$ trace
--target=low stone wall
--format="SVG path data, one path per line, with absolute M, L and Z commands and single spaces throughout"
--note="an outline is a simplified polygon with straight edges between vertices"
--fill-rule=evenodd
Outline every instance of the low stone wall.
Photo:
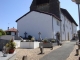
M 0 51 L 2 51 L 3 47 L 10 41 L 8 40 L 0 39 Z
M 37 48 L 39 47 L 39 43 L 41 42 L 20 42 L 20 48 L 27 49 L 28 48 L 32 49 Z
M 42 46 L 45 48 L 51 48 L 52 46 L 56 46 L 58 44 L 56 43 L 41 43 L 43 42 L 39 43 L 39 47 Z
M 1 37 L 0 35 L 0 39 L 8 40 L 12 40 L 10 39 L 14 38 L 14 36 L 8 35 L 2 35 Z
M 20 46 L 20 41 L 22 40 L 14 40 L 14 41 L 16 44 L 16 48 L 19 48 Z

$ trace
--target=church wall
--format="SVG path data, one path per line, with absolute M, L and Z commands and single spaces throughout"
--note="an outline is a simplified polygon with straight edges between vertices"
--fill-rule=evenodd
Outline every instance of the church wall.
M 68 36 L 69 36 L 69 40 L 73 39 L 72 38 L 72 23 L 65 17 L 67 16 L 65 16 L 61 13 L 62 26 L 62 40 L 68 40 Z
M 73 30 L 73 34 L 76 34 L 77 32 L 77 26 L 73 23 L 72 22 Z
M 60 21 L 55 18 L 53 18 L 53 29 L 54 35 L 54 39 L 56 39 L 56 33 L 59 32 L 60 32 Z
M 49 38 L 54 38 L 52 37 L 56 38 L 55 35 L 55 33 L 60 32 L 60 26 L 57 25 L 57 21 L 59 21 L 60 23 L 60 21 L 53 17 L 53 31 L 52 30 L 52 16 L 41 13 L 33 11 L 33 12 L 30 13 L 17 22 L 17 28 L 19 32 L 19 36 L 25 37 L 23 36 L 25 36 L 24 33 L 27 32 L 27 35 L 31 35 L 35 37 L 37 40 L 39 38 L 39 34 L 37 33 L 41 32 L 41 35 L 42 39 Z M 54 30 L 56 32 L 53 33 Z
M 67 39 L 66 40 L 71 40 L 72 38 L 72 23 L 65 17 L 66 18 L 65 23 L 66 21 L 65 25 L 66 29 L 66 37 Z M 69 39 L 68 38 L 69 35 Z
M 66 26 L 64 25 L 65 23 L 64 19 L 65 19 L 63 14 L 61 12 L 60 16 L 61 14 L 61 20 L 62 20 L 61 24 L 62 36 L 62 40 L 65 40 L 65 33 L 63 25 Z
M 52 31 L 52 16 L 40 13 L 36 12 L 32 11 L 34 12 L 29 13 L 28 15 L 24 17 L 20 20 L 17 22 L 17 28 L 19 32 L 19 35 L 23 37 L 24 37 L 24 33 L 27 32 L 27 35 L 31 35 L 35 37 L 37 40 L 39 37 L 38 33 L 41 32 L 41 36 L 43 39 L 46 38 L 53 38 Z M 58 28 L 56 26 L 54 27 Z M 55 21 L 54 22 L 55 24 Z M 57 30 L 58 30 L 59 29 L 57 29 Z M 56 30 L 55 29 L 55 31 L 56 31 Z

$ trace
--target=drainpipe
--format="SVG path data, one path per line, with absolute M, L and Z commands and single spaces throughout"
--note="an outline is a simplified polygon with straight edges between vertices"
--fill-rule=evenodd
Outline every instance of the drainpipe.
M 62 21 L 60 21 L 60 41 L 62 41 L 62 27 L 61 29 L 62 25 Z M 61 16 L 60 14 L 60 18 L 61 20 Z M 61 15 L 61 10 L 60 13 Z
M 65 20 L 66 20 L 64 15 L 64 26 L 65 32 L 64 30 L 65 34 L 65 41 L 66 39 L 66 31 L 65 26 L 66 28 Z
M 72 39 L 73 37 L 73 22 L 72 24 Z
M 54 30 L 53 19 L 53 15 L 52 18 L 52 34 L 54 40 Z
M 62 41 L 62 28 L 61 30 L 62 25 L 61 24 L 62 22 L 60 20 L 60 41 Z

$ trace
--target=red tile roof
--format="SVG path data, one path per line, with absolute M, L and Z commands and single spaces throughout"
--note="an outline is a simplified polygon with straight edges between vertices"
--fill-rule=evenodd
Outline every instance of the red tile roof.
M 17 29 L 15 28 L 11 28 L 8 30 L 6 30 L 6 32 L 9 31 L 13 32 L 17 32 Z

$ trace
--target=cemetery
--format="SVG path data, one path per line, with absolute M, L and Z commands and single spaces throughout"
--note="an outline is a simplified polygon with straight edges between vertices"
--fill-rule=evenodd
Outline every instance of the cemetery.
M 58 0 L 32 0 L 31 6 L 30 7 L 30 11 L 26 13 L 22 16 L 17 19 L 16 21 L 17 25 L 17 29 L 14 28 L 14 27 L 10 29 L 9 28 L 3 32 L 1 29 L 0 34 L 0 60 L 65 60 L 65 59 L 69 60 L 73 60 L 75 57 L 75 56 L 79 56 L 80 52 L 79 54 L 80 47 L 80 43 L 77 43 L 80 42 L 80 35 L 79 33 L 78 36 L 79 41 L 78 42 L 77 41 L 75 46 L 75 44 L 77 31 L 77 27 L 78 25 L 74 19 L 70 14 L 67 9 L 60 7 L 60 1 Z M 80 0 L 74 0 L 78 5 L 78 7 L 79 9 L 79 5 L 78 1 Z M 75 60 L 80 60 L 80 56 L 79 59 L 76 58 Z M 75 52 L 77 54 L 74 56 Z M 80 31 L 77 32 L 80 33 Z M 78 49 L 75 48 L 78 47 Z M 18 12 L 17 14 L 19 14 Z M 12 15 L 14 15 L 13 13 Z M 1 33 L 2 32 L 4 33 Z M 75 41 L 72 41 L 73 40 Z M 65 41 L 67 42 L 64 42 Z
M 3 41 L 1 42 L 0 43 L 1 44 L 2 43 L 2 47 L 0 46 L 1 49 L 0 54 L 0 59 L 7 60 L 15 59 L 16 57 L 15 56 L 17 52 L 14 50 L 19 48 L 20 49 L 33 49 L 31 50 L 36 49 L 38 49 L 39 52 L 37 53 L 43 54 L 43 53 L 46 47 L 47 48 L 52 49 L 53 46 L 58 44 L 54 43 L 55 40 L 48 41 L 48 39 L 41 40 L 41 35 L 39 35 L 39 40 L 41 41 L 36 41 L 34 37 L 31 37 L 30 40 L 26 39 L 28 40 L 21 39 L 23 40 L 14 40 L 14 37 L 9 35 L 4 35 L 3 37 L 2 35 L 0 41 Z M 13 49 L 11 50 L 8 49 Z M 9 39 L 6 39 L 7 38 Z M 53 43 L 52 44 L 52 42 L 53 42 Z M 3 43 L 4 43 L 4 44 L 3 45 Z M 10 45 L 11 44 L 13 45 Z

